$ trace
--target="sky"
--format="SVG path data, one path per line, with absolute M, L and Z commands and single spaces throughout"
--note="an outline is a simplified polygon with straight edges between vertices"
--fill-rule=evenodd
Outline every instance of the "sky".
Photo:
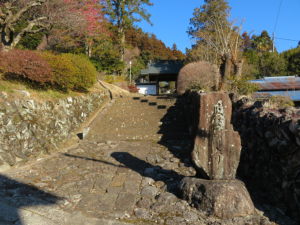
M 246 31 L 250 33 L 258 35 L 264 30 L 266 30 L 272 38 L 278 14 L 280 8 L 280 11 L 275 32 L 275 45 L 278 51 L 281 52 L 291 48 L 295 48 L 300 40 L 300 17 L 299 13 L 300 7 L 300 0 L 255 0 L 248 1 L 244 0 L 228 0 L 231 10 L 230 19 L 239 21 L 238 26 L 242 19 L 246 19 L 243 24 L 242 32 Z M 186 48 L 191 48 L 192 41 L 188 36 L 186 32 L 189 26 L 189 22 L 193 15 L 194 9 L 204 4 L 204 0 L 150 0 L 155 6 L 147 7 L 147 11 L 152 15 L 150 19 L 153 24 L 153 27 L 145 21 L 136 24 L 146 32 L 153 33 L 166 44 L 167 47 L 171 47 L 175 42 L 179 50 L 180 50 L 184 53 Z M 298 40 L 298 41 L 288 41 L 280 39 L 276 37 L 285 39 Z M 281 8 L 280 7 L 281 1 L 282 1 Z

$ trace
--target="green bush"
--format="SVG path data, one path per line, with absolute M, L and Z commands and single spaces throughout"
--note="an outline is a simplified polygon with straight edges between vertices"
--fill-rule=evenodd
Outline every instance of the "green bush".
M 64 54 L 62 55 L 64 55 L 71 59 L 72 62 L 75 67 L 77 67 L 76 80 L 76 82 L 74 88 L 79 90 L 89 88 L 93 86 L 96 83 L 97 71 L 93 64 L 89 61 L 88 57 L 84 55 Z
M 239 79 L 238 80 L 236 76 L 230 76 L 229 79 L 230 85 L 228 85 L 228 89 L 227 91 L 236 93 L 242 95 L 250 95 L 259 90 L 260 88 L 258 85 L 250 82 L 251 78 L 252 77 L 242 77 Z
M 284 95 L 279 95 L 277 96 L 272 96 L 269 100 L 271 106 L 273 106 L 277 107 L 281 109 L 285 108 L 289 106 L 294 106 L 294 104 L 293 100 L 289 97 L 283 96 Z
M 49 52 L 45 52 L 47 53 L 42 53 L 43 58 L 48 62 L 51 67 L 53 71 L 53 81 L 61 88 L 66 91 L 67 89 L 76 90 L 84 90 L 92 86 L 96 82 L 97 72 L 95 68 L 91 62 L 84 56 L 79 55 L 67 54 L 55 55 Z

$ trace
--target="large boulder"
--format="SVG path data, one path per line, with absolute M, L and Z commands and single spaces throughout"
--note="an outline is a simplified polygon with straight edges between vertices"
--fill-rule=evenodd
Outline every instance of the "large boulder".
M 215 65 L 211 63 L 203 61 L 197 61 L 199 62 L 194 62 L 187 65 L 182 68 L 179 73 L 177 80 L 177 93 L 179 94 L 183 94 L 187 91 L 186 90 L 192 87 L 197 87 L 202 89 L 217 90 L 219 87 L 221 76 L 219 68 Z
M 242 182 L 238 180 L 230 181 L 225 181 L 207 180 L 196 178 L 189 177 L 185 177 L 178 185 L 178 193 L 181 198 L 187 201 L 195 206 L 198 210 L 206 213 L 206 214 L 224 219 L 238 217 L 245 217 L 249 215 L 254 214 L 254 206 L 249 194 L 245 186 Z
M 233 130 L 231 123 L 232 104 L 229 96 L 225 93 L 218 92 L 198 94 L 197 92 L 193 92 L 191 96 L 194 100 L 193 125 L 192 136 L 194 142 L 192 146 L 192 161 L 199 177 L 202 178 L 214 180 L 234 180 L 236 176 L 236 171 L 239 163 L 241 148 L 241 140 L 239 134 Z

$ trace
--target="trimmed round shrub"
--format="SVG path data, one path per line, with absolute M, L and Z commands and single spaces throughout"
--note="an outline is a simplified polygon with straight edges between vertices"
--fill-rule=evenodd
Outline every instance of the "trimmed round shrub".
M 188 64 L 181 69 L 178 76 L 177 81 L 177 93 L 179 94 L 183 94 L 189 89 L 198 89 L 211 90 L 215 90 L 219 88 L 219 84 L 221 77 L 220 71 L 217 66 L 217 65 L 207 62 L 203 61 L 197 61 L 199 62 L 195 62 Z
M 66 57 L 63 55 L 55 55 L 49 52 L 47 52 L 41 54 L 44 59 L 48 62 L 51 67 L 53 71 L 53 80 L 57 85 L 62 87 L 64 89 L 74 89 L 74 85 L 76 81 L 76 68 L 73 64 L 70 58 Z
M 27 79 L 35 82 L 43 86 L 45 83 L 51 83 L 53 80 L 53 76 L 52 70 L 48 62 L 37 53 L 33 51 L 25 50 L 14 49 L 7 52 L 0 52 L 0 72 L 4 74 L 8 79 Z
M 75 67 L 77 67 L 76 76 L 76 81 L 74 85 L 74 89 L 78 89 L 78 90 L 92 87 L 96 82 L 97 75 L 97 71 L 95 67 L 90 61 L 87 56 L 70 54 L 62 54 L 68 57 L 72 62 Z
M 43 58 L 48 62 L 51 67 L 53 71 L 53 80 L 56 84 L 64 89 L 78 90 L 82 90 L 90 87 L 96 82 L 97 72 L 95 68 L 91 62 L 84 56 L 77 55 L 71 54 L 67 54 L 55 55 L 49 52 L 45 52 L 47 53 L 42 53 Z

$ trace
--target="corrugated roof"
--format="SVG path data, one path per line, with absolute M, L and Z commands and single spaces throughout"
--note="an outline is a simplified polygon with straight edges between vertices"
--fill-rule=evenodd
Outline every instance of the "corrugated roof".
M 184 65 L 179 61 L 173 60 L 163 60 L 165 61 L 153 62 L 148 64 L 148 69 L 146 70 L 142 70 L 141 73 L 142 75 L 149 74 L 178 74 L 181 69 Z
M 257 92 L 253 94 L 254 99 L 255 98 L 262 99 L 269 98 L 273 96 L 283 95 L 284 96 L 289 97 L 294 101 L 300 101 L 300 91 L 296 91 L 298 90 L 294 91 L 277 91 L 261 92 Z
M 296 76 L 286 76 L 284 77 L 266 77 L 262 79 L 257 80 L 253 80 L 250 82 L 256 83 L 261 87 L 261 91 L 268 90 L 268 91 L 275 90 L 292 90 L 299 89 L 300 91 L 300 77 Z

